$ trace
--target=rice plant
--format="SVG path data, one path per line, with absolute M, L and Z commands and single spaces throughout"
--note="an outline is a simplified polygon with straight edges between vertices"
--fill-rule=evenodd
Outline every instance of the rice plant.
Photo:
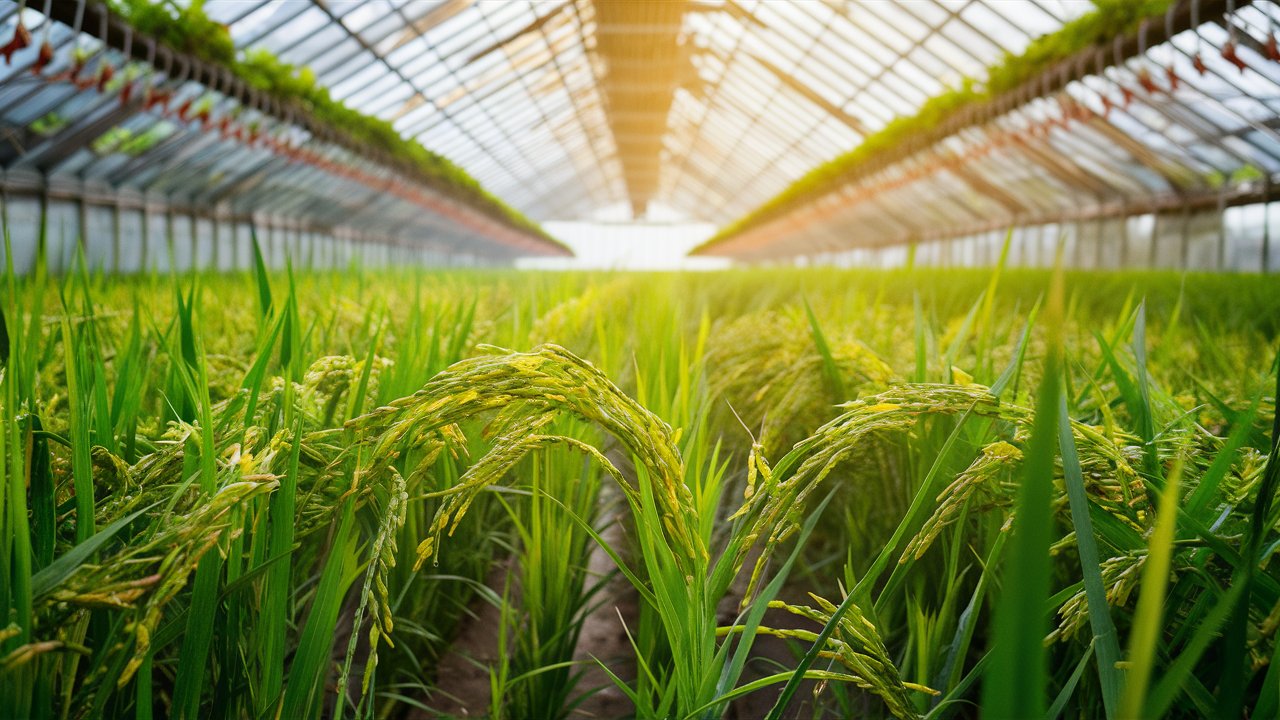
M 386 271 L 180 274 L 105 279 L 80 266 L 68 274 L 6 272 L 0 294 L 3 491 L 0 495 L 0 699 L 13 717 L 418 717 L 453 712 L 515 719 L 581 716 L 610 697 L 611 713 L 645 718 L 848 717 L 1025 716 L 1274 716 L 1280 696 L 1275 630 L 1280 581 L 1270 561 L 1277 542 L 1276 347 L 1280 299 L 1264 278 L 1232 277 L 1237 302 L 1217 302 L 1218 276 L 1065 274 L 1057 291 L 1046 272 L 746 271 L 714 275 L 576 276 Z M 474 684 L 448 672 L 486 636 L 496 638 Z M 613 630 L 629 658 L 606 656 L 585 626 Z M 601 552 L 610 569 L 588 570 Z

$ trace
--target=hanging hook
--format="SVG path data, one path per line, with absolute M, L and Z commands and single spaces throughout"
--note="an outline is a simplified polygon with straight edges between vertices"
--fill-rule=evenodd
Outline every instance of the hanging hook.
M 184 84 L 190 76 L 191 66 L 187 57 L 183 55 L 175 55 L 166 48 L 165 51 L 170 59 L 170 66 L 172 66 L 173 62 L 177 62 L 180 67 L 178 74 L 173 80 L 175 87 Z M 168 77 L 168 72 L 166 69 L 166 74 Z
M 212 116 L 213 110 L 217 102 L 217 96 L 221 93 L 224 97 L 226 92 L 220 92 L 220 81 L 225 83 L 218 68 L 214 66 L 209 66 L 210 80 L 206 87 L 211 96 L 209 104 L 200 109 L 200 117 L 202 128 L 207 129 L 212 123 Z
M 294 133 L 288 109 L 274 97 L 267 95 L 266 104 L 271 108 L 273 115 L 276 120 L 272 129 L 272 133 L 269 137 L 269 144 L 273 151 L 287 156 L 292 150 L 292 144 Z
M 175 92 L 181 91 L 186 83 L 193 78 L 193 66 L 189 57 L 184 54 L 174 56 L 180 67 L 178 75 L 173 82 Z M 201 93 L 198 89 L 194 94 L 188 95 L 178 108 L 176 114 L 179 120 L 184 123 L 190 121 L 190 110 Z M 163 48 L 166 53 L 172 55 L 168 48 Z M 198 77 L 194 81 L 199 84 Z
M 1088 62 L 1089 58 L 1084 54 L 1078 54 L 1074 69 L 1074 75 L 1075 79 L 1083 89 L 1087 90 L 1091 89 L 1085 81 L 1088 76 Z M 1090 107 L 1081 100 L 1073 98 L 1073 109 L 1076 119 L 1082 122 L 1086 122 L 1096 115 Z
M 108 43 L 110 24 L 109 25 L 110 14 L 107 7 L 103 4 L 99 3 L 95 5 L 95 9 L 99 16 L 99 32 L 104 54 L 109 46 Z
M 220 133 L 224 139 L 230 136 L 234 136 L 238 139 L 242 138 L 240 126 L 232 128 L 232 120 L 237 118 L 242 114 L 247 103 L 246 99 L 246 83 L 228 72 L 227 77 L 227 86 L 225 96 L 230 106 L 225 111 L 219 122 Z
M 73 34 L 77 36 L 77 42 L 78 40 L 83 27 L 83 21 L 86 7 L 85 0 L 77 0 L 77 7 L 72 28 L 73 30 Z
M 265 120 L 265 114 L 262 109 L 261 104 L 261 95 L 259 91 L 256 87 L 249 87 L 248 91 L 250 106 L 256 114 L 252 122 L 249 123 L 248 130 L 248 134 L 245 140 L 251 146 L 256 146 L 260 137 Z
M 133 31 L 132 26 L 126 23 L 124 27 L 123 57 L 124 66 L 123 81 L 120 98 L 122 105 L 127 105 L 133 94 L 134 75 L 128 70 L 137 66 L 133 64 Z M 107 82 L 103 82 L 104 88 Z
M 213 81 L 211 76 L 207 81 L 204 77 L 205 66 L 197 60 L 191 59 L 191 80 L 199 86 L 196 92 L 185 105 L 185 110 L 190 110 L 194 108 L 195 112 L 182 119 L 203 122 L 207 121 L 207 109 L 209 88 Z
M 98 4 L 94 6 L 99 15 L 99 28 L 101 43 L 101 47 L 98 54 L 99 60 L 96 77 L 85 84 L 79 82 L 75 83 L 81 87 L 96 86 L 99 93 L 104 92 L 106 86 L 114 76 L 114 69 L 109 60 L 109 53 L 110 47 L 108 42 L 110 27 L 110 15 L 105 5 Z M 79 72 L 78 68 L 73 75 L 72 80 L 75 81 L 75 75 Z
M 1202 53 L 1204 41 L 1201 31 L 1201 26 L 1199 16 L 1199 6 L 1200 0 L 1191 0 L 1190 11 L 1190 17 L 1191 27 L 1195 35 L 1196 44 L 1192 60 L 1193 66 L 1202 77 L 1207 73 L 1207 68 L 1204 63 Z
M 291 106 L 286 104 L 274 97 L 270 97 L 270 102 L 274 109 L 276 115 L 283 122 L 282 141 L 286 148 L 291 149 L 296 135 L 295 130 L 296 126 L 294 122 Z
M 16 16 L 17 19 L 13 36 L 8 43 L 0 47 L 0 55 L 4 56 L 6 66 L 11 64 L 12 55 L 16 52 L 29 46 L 31 41 L 30 31 L 25 26 L 23 16 L 26 9 L 26 0 L 21 0 Z
M 223 98 L 231 104 L 239 103 L 240 99 L 240 84 L 238 78 L 230 72 L 219 68 L 219 73 L 223 81 L 221 91 Z
M 1147 36 L 1149 28 L 1149 22 L 1145 20 L 1139 24 L 1138 35 L 1138 49 L 1137 53 L 1138 65 L 1136 76 L 1139 83 L 1148 94 L 1154 95 L 1161 91 L 1152 78 L 1149 66 L 1150 61 L 1147 55 Z
M 1233 64 L 1243 73 L 1247 66 L 1243 59 L 1239 57 L 1237 42 L 1237 30 L 1233 18 L 1235 11 L 1235 0 L 1226 0 L 1226 8 L 1224 14 L 1224 19 L 1228 32 L 1228 40 L 1224 45 L 1221 52 L 1222 57 Z
M 45 0 L 42 13 L 44 17 L 42 21 L 45 38 L 47 40 L 52 24 L 52 0 Z
M 85 0 L 78 0 L 72 28 L 73 45 L 71 67 L 67 75 L 73 83 L 80 85 L 76 80 L 79 73 L 86 61 L 86 57 L 81 50 L 83 24 L 86 6 Z M 44 67 L 51 63 L 54 58 L 53 48 L 49 41 L 49 34 L 46 32 L 45 41 L 41 46 L 38 59 L 32 69 L 34 73 L 39 74 Z M 105 35 L 103 39 L 104 45 L 106 40 Z
M 175 56 L 178 61 L 182 62 L 187 71 L 187 74 L 184 80 L 199 85 L 198 92 L 202 93 L 207 84 L 201 79 L 202 70 L 202 66 L 194 59 L 184 54 L 178 54 Z
M 1050 92 L 1050 75 L 1048 72 L 1040 74 L 1038 91 L 1034 97 L 1030 101 L 1029 106 L 1034 105 L 1039 105 L 1038 111 L 1031 127 L 1031 136 L 1036 136 L 1048 133 L 1048 111 L 1044 107 L 1046 99 Z M 1043 113 L 1043 120 L 1039 117 Z
M 1168 63 L 1165 69 L 1166 78 L 1170 86 L 1169 90 L 1171 94 L 1179 89 L 1180 79 L 1175 68 L 1178 55 L 1177 50 L 1174 45 L 1174 13 L 1177 3 L 1171 3 L 1165 14 L 1165 32 L 1166 38 L 1165 42 L 1168 47 Z
M 1127 66 L 1122 50 L 1123 36 L 1117 36 L 1112 44 L 1113 45 L 1114 65 L 1116 76 L 1115 82 L 1121 91 L 1123 107 L 1127 109 L 1134 99 L 1134 94 L 1132 89 L 1122 81 L 1122 72 Z
M 248 84 L 239 78 L 235 78 L 234 87 L 235 85 L 235 100 L 243 107 L 249 104 Z
M 1107 72 L 1107 64 L 1105 60 L 1105 52 L 1102 48 L 1098 48 L 1094 53 L 1095 73 L 1101 83 L 1100 88 L 1097 92 L 1102 104 L 1103 111 L 1102 114 L 1104 118 L 1108 118 L 1113 107 L 1113 103 L 1110 96 L 1106 91 L 1107 86 L 1110 81 Z
M 223 80 L 218 67 L 201 63 L 200 64 L 203 68 L 207 69 L 209 77 L 208 81 L 205 85 L 207 91 L 214 96 L 221 92 L 221 84 Z
M 147 62 L 149 66 L 156 70 L 149 76 L 151 79 L 146 90 L 145 107 L 150 109 L 160 105 L 162 112 L 167 111 L 169 101 L 172 95 L 172 90 L 163 86 L 173 80 L 172 70 L 175 58 L 171 52 L 165 52 L 165 60 L 162 67 L 155 62 L 156 46 L 153 42 L 149 44 Z M 163 81 L 157 80 L 160 75 L 164 77 Z
M 144 107 L 148 109 L 152 108 L 156 101 L 156 94 L 155 87 L 157 83 L 158 67 L 156 61 L 156 43 L 150 38 L 144 38 L 146 46 L 145 59 L 144 63 L 146 75 L 145 86 L 143 90 Z M 164 73 L 167 79 L 168 70 L 172 63 L 172 56 L 168 55 L 168 64 L 165 68 Z
M 37 57 L 31 68 L 33 74 L 40 74 L 43 70 L 54 58 L 54 51 L 50 39 L 53 22 L 51 15 L 51 0 L 46 0 L 44 15 L 45 15 L 42 38 Z M 83 9 L 83 0 L 80 0 L 77 12 L 75 33 L 79 34 L 79 22 L 82 17 Z
M 1003 132 L 999 122 L 1003 102 L 993 102 L 986 105 L 984 128 L 989 139 L 989 143 L 997 147 L 1004 141 L 1001 136 Z
M 1057 104 L 1060 115 L 1056 120 L 1051 118 L 1049 123 L 1050 127 L 1056 122 L 1062 128 L 1067 128 L 1071 120 L 1070 97 L 1067 88 L 1071 81 L 1069 65 L 1063 63 L 1058 63 L 1057 72 L 1060 84 L 1058 89 L 1054 94 L 1053 100 Z

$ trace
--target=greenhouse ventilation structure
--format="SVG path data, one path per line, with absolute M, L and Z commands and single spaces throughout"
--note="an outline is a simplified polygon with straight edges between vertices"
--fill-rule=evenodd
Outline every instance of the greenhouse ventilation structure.
M 1280 2 L 1241 0 L 0 0 L 0 718 L 68 719 L 635 719 L 1280 718 L 1280 418 Z

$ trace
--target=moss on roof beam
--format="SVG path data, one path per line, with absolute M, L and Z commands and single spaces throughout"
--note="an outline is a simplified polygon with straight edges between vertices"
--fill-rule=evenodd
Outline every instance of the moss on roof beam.
M 852 150 L 815 168 L 762 206 L 726 226 L 690 254 L 711 255 L 726 251 L 733 240 L 784 218 L 797 209 L 906 158 L 988 118 L 1004 114 L 1034 98 L 1058 92 L 1069 83 L 1093 73 L 1095 56 L 1102 49 L 1126 59 L 1136 56 L 1140 47 L 1139 28 L 1146 23 L 1145 47 L 1157 46 L 1172 35 L 1190 28 L 1192 17 L 1190 0 L 1173 3 L 1169 0 L 1095 0 L 1096 9 L 1033 41 L 1021 55 L 1008 55 L 988 71 L 988 79 L 982 88 L 971 80 L 926 102 L 915 115 L 895 119 Z M 1198 17 L 1204 23 L 1226 12 L 1227 0 L 1199 0 Z M 1236 0 L 1236 9 L 1249 4 L 1252 0 Z M 1165 15 L 1172 11 L 1171 22 L 1166 26 Z

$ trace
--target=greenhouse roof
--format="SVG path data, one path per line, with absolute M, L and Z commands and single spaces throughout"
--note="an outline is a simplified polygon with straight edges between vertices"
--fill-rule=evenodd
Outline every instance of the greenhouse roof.
M 651 200 L 689 219 L 726 222 L 760 204 L 810 168 L 855 145 L 864 134 L 916 109 L 932 96 L 1088 10 L 1091 3 L 1075 0 L 998 0 L 927 3 L 764 2 L 760 0 L 646 3 L 629 0 L 570 0 L 566 2 L 508 2 L 372 0 L 264 0 L 209 0 L 204 7 L 211 18 L 228 25 L 238 47 L 266 47 L 287 63 L 310 66 L 322 84 L 349 106 L 391 121 L 399 131 L 454 160 L 502 198 L 536 219 L 616 219 L 645 212 Z
M 504 252 L 562 252 L 526 220 L 707 221 L 724 226 L 748 215 L 810 172 L 857 149 L 952 90 L 986 82 L 989 71 L 1097 7 L 1086 0 L 959 0 L 899 2 L 724 0 L 511 0 L 207 0 L 200 6 L 209 19 L 224 26 L 241 59 L 259 52 L 306 72 L 333 100 L 435 153 L 446 181 L 462 169 L 458 194 L 447 184 L 388 198 L 378 183 L 401 188 L 397 147 L 375 156 L 334 128 L 301 117 L 287 102 L 277 118 L 298 125 L 276 133 L 290 144 L 286 157 L 212 141 L 146 103 L 95 97 L 91 82 L 52 82 L 94 44 L 99 5 L 73 0 L 47 0 L 60 22 L 47 31 L 39 0 L 30 1 L 22 14 L 37 39 L 0 70 L 0 156 L 9 184 L 25 182 L 27 170 L 47 176 L 49 186 L 123 186 L 206 204 L 254 196 L 250 209 L 342 221 L 392 236 L 420 222 L 460 246 L 492 235 Z M 1275 122 L 1280 65 L 1263 66 L 1276 10 L 1271 3 L 1145 0 L 1150 16 L 1203 13 L 1191 30 L 1133 48 L 1094 48 L 1107 62 L 1062 86 L 1043 82 L 1045 95 L 1019 95 L 1027 124 L 1083 107 L 1106 122 L 1069 134 L 1046 129 L 1034 160 L 992 152 L 971 123 L 930 142 L 985 164 L 973 172 L 944 161 L 876 180 L 874 198 L 864 188 L 830 182 L 822 190 L 857 198 L 863 224 L 898 238 L 904 217 L 941 226 L 984 217 L 1004 224 L 1032 210 L 1078 204 L 1081 198 L 1178 196 L 1192 175 L 1207 187 L 1252 171 L 1265 175 L 1280 169 Z M 246 127 L 256 129 L 259 116 L 224 102 L 230 84 L 214 79 L 215 115 Z M 1158 74 L 1176 67 L 1181 81 L 1160 98 L 1139 93 L 1148 64 Z M 26 75 L 42 39 L 52 38 L 55 54 L 41 83 Z M 14 34 L 20 3 L 0 0 L 0 43 Z M 180 91 L 193 80 L 171 60 L 154 74 Z M 1223 50 L 1238 35 L 1247 70 L 1237 72 Z M 1116 113 L 1102 83 L 1125 95 Z M 186 97 L 208 103 L 208 80 Z M 145 5 L 148 0 L 114 0 L 118 8 Z M 455 214 L 472 224 L 460 232 Z M 296 147 L 310 147 L 299 164 Z

